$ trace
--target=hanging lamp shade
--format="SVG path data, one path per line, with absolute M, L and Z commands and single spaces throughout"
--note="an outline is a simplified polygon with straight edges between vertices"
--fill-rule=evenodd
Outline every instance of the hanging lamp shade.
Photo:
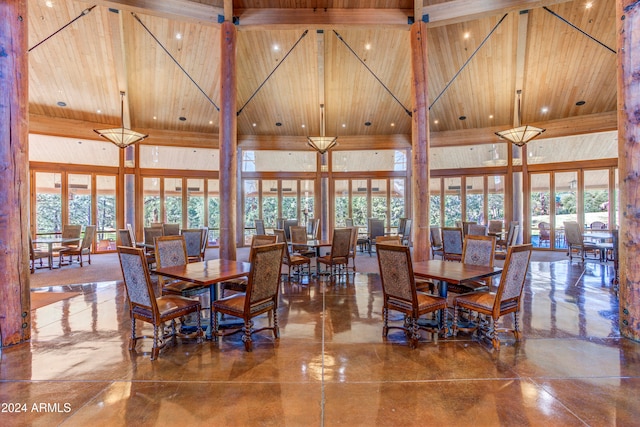
M 124 98 L 125 92 L 120 92 L 121 98 L 121 127 L 118 128 L 94 130 L 97 134 L 113 143 L 120 148 L 125 148 L 133 144 L 143 140 L 149 136 L 124 127 Z
M 332 148 L 337 145 L 337 137 L 315 136 L 307 136 L 307 144 L 321 154 L 325 153 Z
M 517 110 L 517 120 L 518 126 L 504 131 L 495 132 L 496 135 L 511 142 L 520 147 L 523 146 L 531 140 L 537 137 L 545 131 L 544 129 L 529 125 L 521 125 L 521 102 L 520 98 L 522 90 L 517 90 L 518 99 Z

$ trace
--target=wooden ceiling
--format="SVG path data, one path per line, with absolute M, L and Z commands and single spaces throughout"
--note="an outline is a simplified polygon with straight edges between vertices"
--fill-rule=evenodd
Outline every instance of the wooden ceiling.
M 410 23 L 414 16 L 428 16 L 429 93 L 432 145 L 497 142 L 493 131 L 510 127 L 516 122 L 516 90 L 522 89 L 522 122 L 547 127 L 549 136 L 615 129 L 616 77 L 615 30 L 615 0 L 593 0 L 589 9 L 585 0 L 565 1 L 502 0 L 493 2 L 475 2 L 471 0 L 427 0 L 420 6 L 406 0 L 271 0 L 259 1 L 233 0 L 233 14 L 238 25 L 237 63 L 238 81 L 238 137 L 240 145 L 290 149 L 303 148 L 306 135 L 320 135 L 323 116 L 326 134 L 340 136 L 340 149 L 394 146 L 411 143 Z M 125 124 L 149 135 L 148 144 L 217 147 L 220 97 L 220 34 L 219 15 L 224 15 L 225 3 L 221 0 L 169 0 L 161 2 L 138 0 L 100 0 L 90 3 L 71 0 L 29 0 L 29 107 L 32 132 L 95 139 L 92 129 L 120 125 L 120 90 L 125 92 Z

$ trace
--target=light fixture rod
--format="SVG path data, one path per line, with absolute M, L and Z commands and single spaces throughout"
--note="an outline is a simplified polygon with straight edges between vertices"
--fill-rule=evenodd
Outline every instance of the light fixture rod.
M 97 6 L 95 5 L 83 10 L 80 15 L 79 15 L 75 18 L 66 24 L 50 35 L 29 49 L 28 50 L 27 52 L 31 52 L 31 51 L 45 42 L 51 38 L 83 16 L 87 15 L 90 12 Z

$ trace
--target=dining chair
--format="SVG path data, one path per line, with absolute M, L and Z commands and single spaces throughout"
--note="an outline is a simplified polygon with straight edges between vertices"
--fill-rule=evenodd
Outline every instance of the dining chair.
M 355 274 L 356 270 L 356 263 L 357 249 L 358 239 L 359 227 L 346 227 L 351 229 L 351 236 L 349 252 L 349 257 L 352 261 L 352 269 Z M 348 265 L 347 263 L 347 268 L 349 268 Z
M 520 226 L 516 224 L 510 227 L 509 239 L 506 243 L 505 249 L 499 249 L 501 250 L 496 249 L 495 255 L 494 255 L 496 259 L 502 260 L 506 259 L 507 251 L 508 253 L 508 248 L 517 244 L 517 242 L 520 230 Z M 497 248 L 497 242 L 496 245 Z
M 473 224 L 477 224 L 477 221 L 462 221 L 462 226 L 463 236 L 466 236 L 469 232 L 469 226 Z
M 203 260 L 202 255 L 202 244 L 203 232 L 199 227 L 194 229 L 184 229 L 180 231 L 180 235 L 184 237 L 187 252 L 188 262 L 197 262 Z
M 385 236 L 384 227 L 384 220 L 376 218 L 368 218 L 368 241 L 367 246 L 370 257 L 372 253 L 372 248 L 375 244 L 376 238 L 379 236 Z
M 461 228 L 455 227 L 445 227 L 440 231 L 442 232 L 443 252 L 443 259 L 446 261 L 459 261 L 462 259 L 463 239 L 463 232 Z
M 404 233 L 405 226 L 407 219 L 406 217 L 403 217 L 398 219 L 398 223 L 397 232 L 396 234 L 402 236 Z
M 497 247 L 503 249 L 504 249 L 506 255 L 506 250 L 510 243 L 513 239 L 513 235 L 519 233 L 514 233 L 514 231 L 515 227 L 519 225 L 518 221 L 511 221 L 509 224 L 508 230 L 506 236 L 503 237 L 505 238 L 499 238 L 496 243 Z
M 286 240 L 286 235 L 283 229 L 274 229 L 274 233 L 277 243 L 285 243 L 285 246 L 283 254 L 283 264 L 287 265 L 288 269 L 287 276 L 288 281 L 291 282 L 291 271 L 292 267 L 297 278 L 300 279 L 304 272 L 305 265 L 306 266 L 308 274 L 310 274 L 310 268 L 311 258 L 297 254 L 291 254 Z
M 179 235 L 180 233 L 180 224 L 176 223 L 163 223 L 162 225 L 163 235 L 166 236 L 175 235 Z
M 315 251 L 311 249 L 306 245 L 307 241 L 307 234 L 306 227 L 302 226 L 290 226 L 290 237 L 291 249 L 292 253 L 298 254 L 304 256 L 311 257 L 315 256 Z
M 402 236 L 398 235 L 387 235 L 383 236 L 377 236 L 376 239 L 376 246 L 381 243 L 384 244 L 398 245 L 402 245 Z
M 415 349 L 420 339 L 420 330 L 426 330 L 433 334 L 434 342 L 437 342 L 437 336 L 440 331 L 437 321 L 431 326 L 423 326 L 418 323 L 418 319 L 427 314 L 446 309 L 447 303 L 445 298 L 421 292 L 416 289 L 416 283 L 413 271 L 410 248 L 402 245 L 381 244 L 377 248 L 379 269 L 383 292 L 383 337 L 387 337 L 389 329 L 395 328 L 402 329 L 409 340 L 409 347 Z M 389 326 L 389 310 L 398 311 L 404 315 L 403 326 Z
M 443 259 L 444 257 L 441 227 L 436 226 L 430 226 L 430 242 L 432 259 L 435 259 L 435 255 L 440 255 Z
M 345 226 L 348 227 L 353 227 L 354 225 L 354 223 L 353 218 L 346 218 L 345 221 Z
M 46 258 L 48 261 L 51 253 L 47 250 L 44 250 L 36 248 L 33 242 L 31 235 L 29 235 L 30 255 L 30 273 L 34 273 L 36 268 L 45 268 L 41 260 Z M 39 261 L 40 267 L 36 267 L 36 261 Z
M 220 283 L 220 293 L 222 298 L 226 296 L 226 291 L 246 292 L 248 280 L 248 277 L 240 277 L 228 280 Z M 277 242 L 277 236 L 275 235 L 253 235 L 250 248 L 249 260 L 251 258 L 253 251 L 256 247 L 273 244 Z
M 411 242 L 411 238 L 412 220 L 407 218 L 404 222 L 401 233 L 399 233 L 401 237 L 401 244 L 405 245 L 406 246 L 410 246 Z
M 264 220 L 260 219 L 256 219 L 254 220 L 255 234 L 261 235 L 265 235 L 266 233 L 265 229 Z
M 468 230 L 467 235 L 471 235 L 484 236 L 488 235 L 488 230 L 487 226 L 480 224 L 469 224 L 468 226 Z
M 595 221 L 591 223 L 589 227 L 592 230 L 602 230 L 606 229 L 606 225 L 604 222 L 600 221 Z
M 571 263 L 574 252 L 581 257 L 581 261 L 584 262 L 586 253 L 597 253 L 599 259 L 600 249 L 596 243 L 585 241 L 580 225 L 575 221 L 567 221 L 563 222 L 568 251 L 568 255 Z
M 278 302 L 280 283 L 280 277 L 284 248 L 287 243 L 276 243 L 252 248 L 250 258 L 251 268 L 248 278 L 246 292 L 237 293 L 213 302 L 212 306 L 213 312 L 213 335 L 217 341 L 217 336 L 224 336 L 242 331 L 244 334 L 242 338 L 246 351 L 251 352 L 253 348 L 252 334 L 264 330 L 271 330 L 275 339 L 279 339 L 280 335 L 278 321 Z M 220 333 L 219 328 L 218 313 L 243 319 L 244 324 L 242 327 L 232 331 Z M 265 313 L 272 313 L 272 325 L 254 329 L 254 318 Z
M 501 220 L 489 220 L 488 227 L 488 234 L 496 236 L 496 238 L 499 238 L 503 230 L 503 221 Z
M 91 264 L 91 253 L 93 242 L 95 237 L 96 225 L 87 225 L 85 228 L 84 235 L 81 244 L 76 247 L 64 247 L 59 250 L 59 266 L 63 265 L 65 255 L 69 255 L 69 260 L 68 264 L 71 264 L 73 256 L 77 256 L 81 267 L 83 267 L 83 255 L 87 255 L 89 264 Z
M 206 258 L 206 251 L 208 244 L 209 227 L 201 227 L 201 250 L 200 257 L 203 262 Z
M 283 228 L 285 231 L 286 236 L 288 241 L 292 240 L 291 239 L 290 231 L 290 227 L 294 226 L 298 226 L 298 221 L 295 219 L 286 219 L 284 222 L 284 226 Z
M 155 260 L 157 268 L 169 267 L 185 265 L 188 263 L 188 255 L 185 235 L 158 236 L 155 240 Z M 163 295 L 180 295 L 186 297 L 190 297 L 207 293 L 209 288 L 186 281 L 168 278 L 158 274 L 158 286 Z
M 76 241 L 72 241 L 64 243 L 60 246 L 52 248 L 54 252 L 58 252 L 62 249 L 73 248 L 77 248 L 80 244 L 80 239 L 82 232 L 82 225 L 78 224 L 65 224 L 62 228 L 61 238 L 66 239 L 77 239 Z
M 194 313 L 197 320 L 195 336 L 198 343 L 202 342 L 202 331 L 200 321 L 200 312 L 201 306 L 200 301 L 176 295 L 164 295 L 159 297 L 155 296 L 153 284 L 151 280 L 144 251 L 138 248 L 120 246 L 117 250 L 125 284 L 130 315 L 132 323 L 129 344 L 129 350 L 134 351 L 137 340 L 147 337 L 143 336 L 136 336 L 136 319 L 153 324 L 153 345 L 151 355 L 151 360 L 155 360 L 159 356 L 159 351 L 168 344 L 169 338 L 174 339 L 178 336 L 175 319 Z M 170 322 L 170 333 L 165 333 L 165 322 Z
M 163 236 L 164 231 L 162 227 L 144 227 L 143 234 L 144 232 L 144 239 L 145 249 L 151 266 L 155 261 L 154 255 L 155 238 Z
M 464 264 L 480 266 L 493 267 L 494 263 L 495 249 L 495 244 L 496 240 L 494 236 L 469 235 L 465 237 L 463 244 L 462 258 L 461 262 Z M 492 280 L 490 279 L 475 281 L 466 281 L 457 285 L 453 284 L 449 284 L 448 291 L 459 294 L 482 290 L 488 290 Z
M 336 275 L 340 275 L 341 267 L 345 267 L 345 279 L 348 279 L 347 268 L 348 264 L 352 230 L 351 228 L 336 228 L 333 232 L 330 253 L 326 255 L 317 258 L 318 270 L 321 264 L 330 269 L 330 278 L 334 279 Z
M 459 328 L 458 323 L 458 313 L 461 308 L 489 317 L 488 323 L 480 318 L 475 329 L 475 334 L 481 334 L 492 342 L 493 347 L 497 350 L 501 347 L 498 332 L 512 332 L 518 342 L 521 336 L 518 316 L 520 309 L 523 290 L 532 250 L 531 244 L 509 246 L 499 285 L 495 292 L 488 291 L 468 293 L 454 298 L 454 308 L 453 335 L 456 336 Z M 510 313 L 514 315 L 513 328 L 498 328 L 496 325 L 500 318 Z

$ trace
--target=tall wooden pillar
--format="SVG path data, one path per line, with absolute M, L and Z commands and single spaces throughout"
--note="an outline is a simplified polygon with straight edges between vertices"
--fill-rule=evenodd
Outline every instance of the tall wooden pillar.
M 29 281 L 28 220 L 29 200 L 28 177 L 28 71 L 27 48 L 27 0 L 3 0 L 0 4 L 0 255 L 0 338 L 2 347 L 24 342 L 30 339 L 30 286 Z
M 620 196 L 620 228 L 619 232 L 620 248 L 619 255 L 620 267 L 620 289 L 619 293 L 620 329 L 622 335 L 633 340 L 640 341 L 640 65 L 638 47 L 640 43 L 640 3 L 636 0 L 618 0 L 616 13 L 618 25 L 618 51 L 617 55 L 618 65 L 618 125 Z
M 236 95 L 237 91 L 236 62 L 237 29 L 231 21 L 225 21 L 221 26 L 221 95 L 219 143 L 220 149 L 220 259 L 236 260 L 236 235 L 237 167 L 237 106 Z
M 413 211 L 412 215 L 414 232 L 414 261 L 423 261 L 430 258 L 429 222 L 429 188 L 430 166 L 428 161 L 429 157 L 429 139 L 428 98 L 427 73 L 427 30 L 425 22 L 419 21 L 411 25 L 412 97 L 412 200 Z

